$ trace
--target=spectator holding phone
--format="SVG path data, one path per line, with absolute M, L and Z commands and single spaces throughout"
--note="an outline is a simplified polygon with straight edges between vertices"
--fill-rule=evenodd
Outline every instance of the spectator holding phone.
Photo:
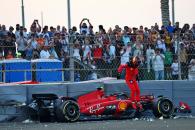
M 92 27 L 92 25 L 89 20 L 90 19 L 84 18 L 83 17 L 82 22 L 81 20 L 79 27 L 80 25 L 80 34 L 84 35 L 88 35 L 89 34 L 89 30 L 91 30 L 88 28 Z M 88 27 L 86 23 L 86 22 L 83 21 L 87 21 L 89 25 Z
M 153 57 L 153 68 L 155 72 L 155 80 L 164 80 L 164 61 L 165 57 L 162 53 L 161 55 L 161 52 L 159 48 L 157 48 L 154 56 Z

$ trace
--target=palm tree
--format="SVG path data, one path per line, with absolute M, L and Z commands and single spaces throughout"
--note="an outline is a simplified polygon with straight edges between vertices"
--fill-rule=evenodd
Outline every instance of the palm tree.
M 162 20 L 162 24 L 166 26 L 166 24 L 167 26 L 170 20 L 169 7 L 169 0 L 161 0 L 161 8 Z

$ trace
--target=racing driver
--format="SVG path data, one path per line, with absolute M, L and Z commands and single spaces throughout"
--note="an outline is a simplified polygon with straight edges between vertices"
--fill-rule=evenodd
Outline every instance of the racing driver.
M 137 80 L 138 81 L 139 80 L 138 77 L 138 69 L 140 62 L 139 58 L 137 57 L 131 57 L 129 61 L 130 62 L 128 62 L 124 65 L 120 65 L 118 69 L 118 72 L 117 79 L 119 79 L 122 71 L 125 67 L 126 71 L 125 79 L 126 83 L 131 91 L 130 98 L 131 96 L 132 103 L 132 107 L 135 109 L 139 108 L 140 110 L 144 109 L 142 108 L 142 104 L 140 102 L 140 90 L 138 84 Z

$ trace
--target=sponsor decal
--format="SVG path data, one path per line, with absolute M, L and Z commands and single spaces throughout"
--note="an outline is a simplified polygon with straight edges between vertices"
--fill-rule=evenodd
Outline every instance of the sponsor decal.
M 99 104 L 92 106 L 88 108 L 90 114 L 91 113 L 96 113 L 96 112 L 101 110 L 104 109 L 104 106 L 102 106 Z

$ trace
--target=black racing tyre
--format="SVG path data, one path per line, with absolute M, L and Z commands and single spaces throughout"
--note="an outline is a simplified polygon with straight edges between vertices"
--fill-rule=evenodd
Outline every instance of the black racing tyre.
M 174 108 L 173 104 L 169 99 L 165 98 L 159 98 L 155 103 L 154 101 L 153 108 L 153 112 L 154 116 L 158 118 L 162 116 L 165 118 L 169 118 L 174 112 Z
M 60 104 L 61 105 L 57 107 L 56 112 L 56 117 L 59 122 L 65 122 L 63 121 L 70 122 L 74 122 L 78 120 L 80 116 L 80 110 L 78 105 L 77 102 L 76 102 L 72 100 L 68 100 L 63 102 Z

